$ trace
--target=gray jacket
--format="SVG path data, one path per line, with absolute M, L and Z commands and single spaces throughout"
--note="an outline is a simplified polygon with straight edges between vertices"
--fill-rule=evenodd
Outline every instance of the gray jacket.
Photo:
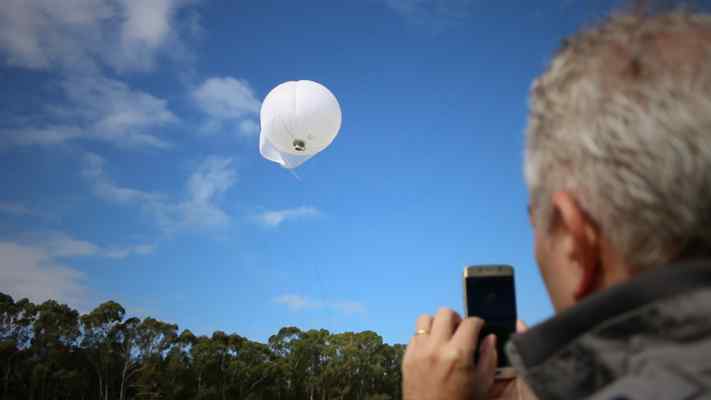
M 598 400 L 711 399 L 711 261 L 693 261 L 662 267 L 642 274 L 631 281 L 594 295 L 572 308 L 520 335 L 514 335 L 507 347 L 507 353 L 520 374 L 541 400 L 562 400 L 591 399 Z

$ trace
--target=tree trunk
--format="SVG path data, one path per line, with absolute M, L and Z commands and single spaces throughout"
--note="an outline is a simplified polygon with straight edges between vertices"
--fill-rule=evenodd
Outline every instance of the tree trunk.
M 256 381 L 252 383 L 249 388 L 247 388 L 246 392 L 242 389 L 242 385 L 240 385 L 240 398 L 245 398 L 251 394 L 257 386 L 259 384 L 266 379 L 267 375 L 265 374 L 260 378 L 256 380 Z
M 11 373 L 11 361 L 12 355 L 10 355 L 8 361 L 3 384 L 3 394 L 2 398 L 4 399 L 8 398 L 8 393 L 9 381 Z
M 220 365 L 221 381 L 221 396 L 222 400 L 226 400 L 226 393 L 225 389 L 226 385 L 225 362 L 225 355 L 223 352 L 221 355 Z
M 97 372 L 98 381 L 99 387 L 99 399 L 102 399 L 104 391 L 103 384 L 103 380 L 101 374 Z
M 128 362 L 124 364 L 124 367 L 122 373 L 119 398 L 120 400 L 124 400 L 125 398 L 125 388 L 126 378 L 128 366 Z
M 42 400 L 46 399 L 46 395 L 48 383 L 48 379 L 47 378 L 48 372 L 47 372 L 43 374 L 40 385 L 40 400 Z

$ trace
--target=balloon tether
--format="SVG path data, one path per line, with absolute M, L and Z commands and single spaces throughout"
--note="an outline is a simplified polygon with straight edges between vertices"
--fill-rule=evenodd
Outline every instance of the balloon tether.
M 288 171 L 298 180 L 296 181 L 302 182 L 302 180 L 296 173 L 293 169 L 288 169 Z

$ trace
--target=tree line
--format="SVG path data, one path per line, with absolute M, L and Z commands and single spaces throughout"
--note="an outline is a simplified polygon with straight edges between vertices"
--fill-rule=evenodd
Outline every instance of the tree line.
M 387 345 L 377 333 L 370 331 L 335 334 L 323 329 L 303 331 L 295 327 L 283 327 L 264 344 L 238 335 L 217 331 L 210 336 L 197 336 L 188 330 L 179 331 L 178 326 L 152 318 L 127 317 L 125 309 L 117 302 L 107 301 L 84 315 L 64 304 L 51 300 L 36 305 L 26 299 L 16 301 L 10 296 L 0 292 L 0 367 L 2 400 L 92 400 L 187 399 L 214 400 L 237 399 L 321 400 L 334 399 L 383 400 L 400 398 L 401 364 L 404 345 Z

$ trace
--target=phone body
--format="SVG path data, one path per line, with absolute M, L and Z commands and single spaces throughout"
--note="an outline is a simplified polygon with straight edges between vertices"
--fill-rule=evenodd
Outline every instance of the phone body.
M 478 265 L 466 267 L 464 271 L 464 303 L 466 317 L 475 316 L 484 320 L 485 324 L 480 332 L 475 357 L 478 358 L 478 349 L 482 339 L 493 332 L 497 337 L 497 345 L 498 361 L 496 373 L 496 379 L 510 379 L 516 375 L 515 369 L 511 365 L 504 348 L 510 337 L 515 332 L 517 319 L 514 277 L 514 270 L 512 266 L 506 265 Z

